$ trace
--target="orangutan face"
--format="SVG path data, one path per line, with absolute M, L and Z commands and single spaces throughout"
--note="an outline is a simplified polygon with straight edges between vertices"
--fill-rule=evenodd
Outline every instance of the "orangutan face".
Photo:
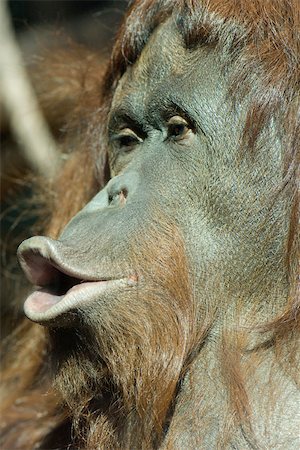
M 19 258 L 27 276 L 39 288 L 25 301 L 25 313 L 31 320 L 54 326 L 72 326 L 74 320 L 92 322 L 94 317 L 103 317 L 120 303 L 157 286 L 158 279 L 155 261 L 164 251 L 164 259 L 172 258 L 173 247 L 178 245 L 176 236 L 180 236 L 188 263 L 188 269 L 193 285 L 201 286 L 196 297 L 205 296 L 207 281 L 216 271 L 230 289 L 247 289 L 247 281 L 252 279 L 258 265 L 267 269 L 270 260 L 269 255 L 279 250 L 274 247 L 273 233 L 261 231 L 259 241 L 255 237 L 265 214 L 263 208 L 267 183 L 271 185 L 278 179 L 281 162 L 279 152 L 273 150 L 268 159 L 261 165 L 262 154 L 258 151 L 253 158 L 241 153 L 241 139 L 247 103 L 233 106 L 228 97 L 229 74 L 224 74 L 216 49 L 201 47 L 191 50 L 186 49 L 180 35 L 170 20 L 154 32 L 137 62 L 125 72 L 116 90 L 108 120 L 109 157 L 112 177 L 108 184 L 69 223 L 57 241 L 44 237 L 34 237 L 20 245 Z M 177 230 L 175 238 L 170 237 L 172 227 Z M 163 280 L 159 280 L 159 289 L 164 292 Z M 163 248 L 159 247 L 165 238 L 169 243 Z

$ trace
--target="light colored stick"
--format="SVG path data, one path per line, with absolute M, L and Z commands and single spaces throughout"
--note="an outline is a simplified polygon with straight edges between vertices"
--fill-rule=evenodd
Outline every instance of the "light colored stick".
M 57 170 L 60 159 L 56 144 L 49 130 L 40 108 L 23 63 L 22 56 L 12 28 L 9 11 L 7 7 L 6 0 L 0 0 L 0 87 L 1 103 L 4 107 L 10 123 L 11 129 L 30 167 L 41 175 L 51 179 Z

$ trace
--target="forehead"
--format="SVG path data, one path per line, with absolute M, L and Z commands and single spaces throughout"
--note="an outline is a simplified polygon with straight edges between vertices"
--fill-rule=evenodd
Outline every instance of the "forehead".
M 202 114 L 211 113 L 211 108 L 215 109 L 224 103 L 225 83 L 217 52 L 213 48 L 201 47 L 192 50 L 187 49 L 180 33 L 171 19 L 159 26 L 153 33 L 135 64 L 129 67 L 119 83 L 115 93 L 112 108 L 114 110 L 120 108 L 129 110 L 135 105 L 141 109 L 155 102 L 159 104 L 169 99 L 176 99 L 184 97 L 196 110 L 201 108 Z
M 184 47 L 182 38 L 172 21 L 170 20 L 156 28 L 142 52 L 138 61 L 132 68 L 130 75 L 137 81 L 144 82 L 148 79 L 158 82 L 166 76 L 174 75 L 178 74 L 179 75 L 184 73 L 183 64 L 179 64 L 180 61 L 188 64 L 189 54 Z

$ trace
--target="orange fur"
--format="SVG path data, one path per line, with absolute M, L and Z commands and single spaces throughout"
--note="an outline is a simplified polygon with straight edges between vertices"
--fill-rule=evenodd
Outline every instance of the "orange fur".
M 238 424 L 242 424 L 251 433 L 252 406 L 247 391 L 247 384 L 253 373 L 252 368 L 261 365 L 260 352 L 272 347 L 276 358 L 293 379 L 299 377 L 296 354 L 299 338 L 299 308 L 300 302 L 299 279 L 299 138 L 300 124 L 298 91 L 300 83 L 299 63 L 300 51 L 297 35 L 300 25 L 300 6 L 297 0 L 245 0 L 177 1 L 139 0 L 134 2 L 119 32 L 111 59 L 103 78 L 93 57 L 87 76 L 91 75 L 93 81 L 75 81 L 78 103 L 75 116 L 68 110 L 70 123 L 81 124 L 79 135 L 72 133 L 65 145 L 74 148 L 53 186 L 50 207 L 53 212 L 51 223 L 47 224 L 46 232 L 55 237 L 67 222 L 108 179 L 106 160 L 105 120 L 116 85 L 129 64 L 136 61 L 153 29 L 174 12 L 187 46 L 192 47 L 198 43 L 218 46 L 225 65 L 234 67 L 231 94 L 236 100 L 251 94 L 252 101 L 244 131 L 244 138 L 248 151 L 254 151 L 257 139 L 264 127 L 273 117 L 284 139 L 286 151 L 286 168 L 283 183 L 278 189 L 287 189 L 292 202 L 289 239 L 287 244 L 286 261 L 289 273 L 290 294 L 285 308 L 275 305 L 276 317 L 272 321 L 252 324 L 251 332 L 269 337 L 264 347 L 251 349 L 246 333 L 224 329 L 222 345 L 214 356 L 220 366 L 228 398 L 220 424 L 219 448 L 225 448 Z M 7 357 L 2 378 L 6 396 L 3 415 L 3 448 L 23 449 L 45 444 L 61 425 L 68 427 L 68 418 L 74 415 L 77 444 L 82 448 L 157 448 L 174 409 L 178 390 L 184 375 L 190 373 L 189 384 L 193 386 L 194 358 L 203 343 L 216 311 L 206 312 L 206 322 L 199 331 L 199 319 L 193 305 L 194 298 L 180 235 L 169 223 L 164 230 L 160 226 L 150 241 L 158 239 L 165 251 L 156 255 L 154 246 L 144 244 L 139 255 L 131 255 L 137 262 L 141 257 L 146 268 L 156 261 L 155 271 L 159 280 L 162 267 L 165 272 L 161 283 L 165 297 L 159 292 L 149 290 L 143 302 L 134 304 L 134 310 L 118 310 L 121 323 L 116 316 L 107 326 L 107 333 L 101 340 L 101 347 L 107 359 L 97 373 L 104 386 L 109 382 L 113 395 L 101 394 L 104 406 L 98 403 L 91 405 L 90 391 L 80 392 L 74 391 L 81 399 L 79 406 L 73 403 L 78 397 L 61 399 L 48 387 L 46 346 L 44 332 L 40 326 L 23 323 L 5 343 Z M 173 448 L 177 430 L 184 432 L 185 426 L 210 428 L 209 411 L 214 409 L 214 400 L 204 398 L 209 386 L 203 382 L 203 389 L 192 394 L 200 405 L 196 412 L 190 409 L 185 416 L 177 417 L 170 428 L 166 448 Z M 70 85 L 67 81 L 53 92 L 63 102 Z M 51 70 L 60 72 L 60 79 L 67 79 L 69 69 L 57 62 Z M 57 381 L 64 393 L 63 384 L 71 382 L 75 364 L 65 378 Z M 48 91 L 44 103 L 46 109 L 51 109 L 54 104 Z M 162 347 L 170 358 L 165 361 L 159 353 Z M 158 333 L 145 331 L 154 322 Z M 175 232 L 177 249 L 172 246 L 170 238 Z M 84 378 L 88 365 L 78 375 Z M 127 343 L 125 348 L 122 333 L 126 333 Z M 116 353 L 108 357 L 112 346 Z M 259 74 L 256 80 L 251 77 L 254 73 Z M 137 343 L 141 349 L 140 353 L 136 351 Z M 66 431 L 66 445 L 70 436 Z M 199 440 L 194 446 L 201 448 Z M 156 307 L 149 310 L 150 303 Z M 48 395 L 42 395 L 48 388 Z

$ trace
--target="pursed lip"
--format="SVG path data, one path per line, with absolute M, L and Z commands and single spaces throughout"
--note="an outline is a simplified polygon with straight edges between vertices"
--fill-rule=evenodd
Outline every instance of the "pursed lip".
M 29 281 L 38 287 L 29 296 L 24 303 L 24 312 L 30 320 L 41 323 L 50 321 L 77 309 L 95 300 L 99 300 L 108 293 L 127 286 L 131 287 L 137 284 L 137 276 L 130 274 L 117 274 L 110 276 L 106 274 L 102 277 L 91 272 L 90 268 L 84 271 L 81 255 L 75 250 L 66 246 L 62 243 L 45 237 L 35 237 L 23 242 L 18 249 L 18 255 L 20 263 Z M 107 266 L 104 272 L 113 273 Z

